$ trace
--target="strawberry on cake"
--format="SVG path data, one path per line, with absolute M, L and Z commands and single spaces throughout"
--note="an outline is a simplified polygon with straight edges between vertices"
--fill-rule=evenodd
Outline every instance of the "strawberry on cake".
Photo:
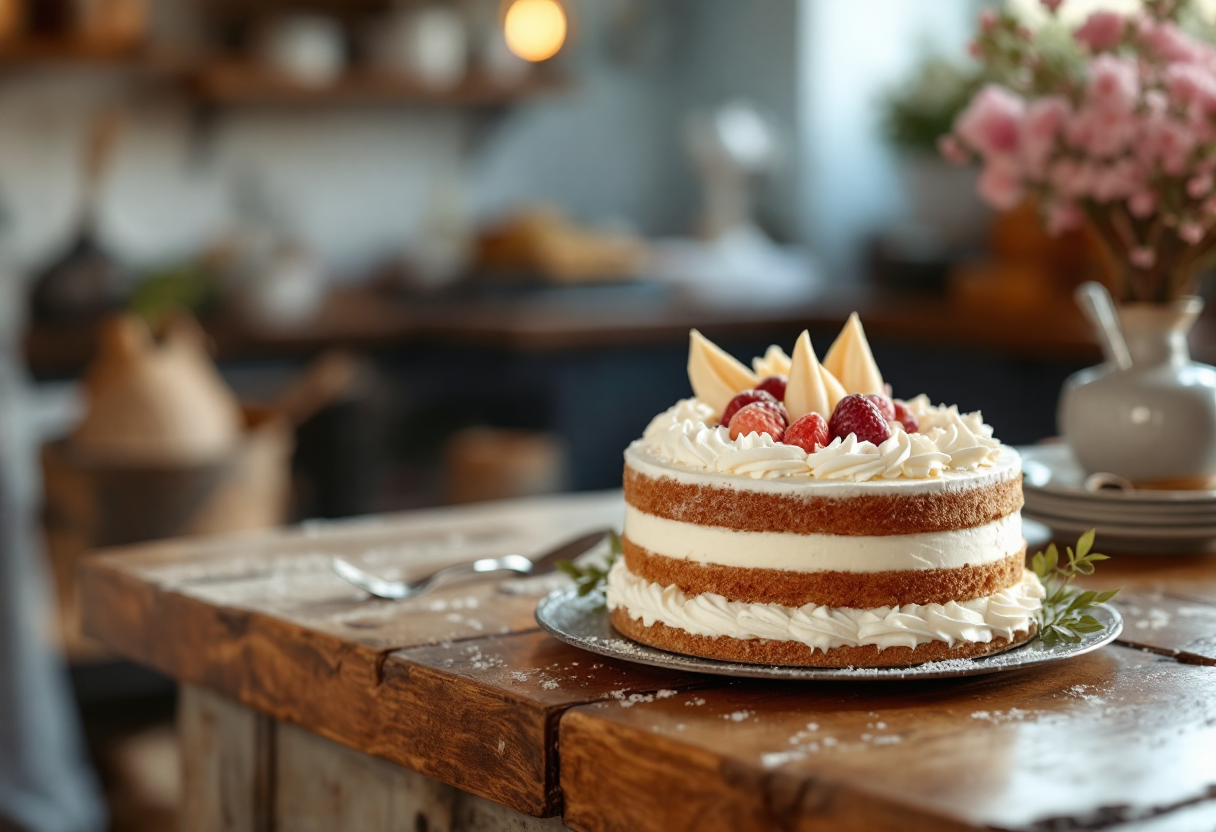
M 924 395 L 905 401 L 891 398 L 854 314 L 820 364 L 805 331 L 789 357 L 776 345 L 747 367 L 692 330 L 688 372 L 694 394 L 658 416 L 625 452 L 623 554 L 610 571 L 606 593 L 613 625 L 628 638 L 674 652 L 740 662 L 811 666 L 898 666 L 996 653 L 1031 638 L 1044 590 L 1033 573 L 1025 570 L 1020 512 L 1022 498 L 1019 455 L 996 440 L 979 414 L 931 404 Z

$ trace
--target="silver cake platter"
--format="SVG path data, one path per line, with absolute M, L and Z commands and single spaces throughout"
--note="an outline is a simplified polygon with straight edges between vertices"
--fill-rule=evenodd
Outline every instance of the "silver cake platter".
M 955 659 L 899 668 L 827 668 L 774 666 L 736 663 L 676 654 L 644 645 L 626 638 L 614 629 L 598 595 L 579 597 L 574 587 L 558 589 L 540 601 L 536 611 L 536 620 L 543 629 L 556 638 L 577 648 L 613 658 L 672 670 L 733 677 L 817 681 L 844 681 L 954 678 L 1016 670 L 1068 659 L 1093 651 L 1114 641 L 1122 630 L 1123 622 L 1117 610 L 1105 605 L 1094 609 L 1091 614 L 1104 625 L 1101 630 L 1084 635 L 1080 642 L 1048 644 L 1037 638 L 1001 653 L 977 658 Z

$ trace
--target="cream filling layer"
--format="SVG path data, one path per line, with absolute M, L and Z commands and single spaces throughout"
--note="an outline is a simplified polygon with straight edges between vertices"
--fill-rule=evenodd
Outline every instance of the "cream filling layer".
M 727 566 L 809 572 L 835 571 L 865 573 L 888 571 L 944 569 L 995 563 L 1019 551 L 1024 546 L 1020 512 L 1014 512 L 998 520 L 972 528 L 905 535 L 875 536 L 856 536 L 743 531 L 681 522 L 651 515 L 626 504 L 624 535 L 634 544 L 656 554 L 676 559 Z
M 900 646 L 912 648 L 933 641 L 943 641 L 952 647 L 957 643 L 988 643 L 998 636 L 1011 640 L 1016 632 L 1029 632 L 1045 593 L 1036 575 L 1026 570 L 1020 583 L 994 595 L 958 603 L 910 605 L 865 610 L 809 604 L 799 607 L 731 601 L 712 593 L 689 596 L 679 588 L 649 582 L 629 571 L 623 560 L 618 560 L 609 572 L 606 604 L 611 611 L 623 607 L 631 618 L 651 627 L 656 620 L 694 635 L 797 642 L 825 651 L 833 648 L 873 645 L 881 649 Z

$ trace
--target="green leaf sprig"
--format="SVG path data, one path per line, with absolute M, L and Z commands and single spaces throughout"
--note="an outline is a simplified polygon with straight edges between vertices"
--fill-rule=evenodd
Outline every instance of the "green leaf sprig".
M 1083 634 L 1099 631 L 1103 626 L 1096 618 L 1084 612 L 1112 599 L 1121 590 L 1096 591 L 1079 589 L 1070 585 L 1078 575 L 1093 575 L 1096 562 L 1110 559 L 1105 555 L 1092 552 L 1096 530 L 1091 529 L 1079 537 L 1076 548 L 1066 547 L 1067 563 L 1061 563 L 1058 550 L 1053 542 L 1045 552 L 1036 553 L 1032 559 L 1032 569 L 1043 584 L 1046 594 L 1038 614 L 1039 636 L 1047 643 L 1080 641 Z
M 582 597 L 597 593 L 603 596 L 607 581 L 608 573 L 615 562 L 622 554 L 622 546 L 620 536 L 615 532 L 610 532 L 609 537 L 610 554 L 602 560 L 595 560 L 583 567 L 572 561 L 560 561 L 556 564 L 558 569 L 572 578 L 578 590 L 578 596 Z

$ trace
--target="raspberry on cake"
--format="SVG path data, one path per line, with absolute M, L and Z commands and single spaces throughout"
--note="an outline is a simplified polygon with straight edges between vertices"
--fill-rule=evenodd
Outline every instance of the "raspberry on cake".
M 852 435 L 859 441 L 868 442 L 879 446 L 890 438 L 891 430 L 888 419 L 870 397 L 851 393 L 838 403 L 828 424 L 829 434 L 833 439 L 846 439 Z M 890 419 L 894 420 L 894 410 L 892 406 Z
M 752 362 L 755 373 L 693 330 L 688 371 L 694 394 L 658 416 L 625 452 L 623 556 L 608 574 L 607 601 L 614 626 L 629 638 L 670 651 L 732 661 L 803 666 L 898 666 L 999 652 L 1031 638 L 1043 591 L 1035 575 L 1025 569 L 1020 510 L 1022 501 L 1019 455 L 996 440 L 979 414 L 931 404 L 925 395 L 883 406 L 889 394 L 855 314 L 820 364 L 804 331 L 789 358 L 776 346 Z M 779 374 L 788 378 L 783 402 L 790 424 L 783 434 L 764 397 L 750 394 L 762 380 Z M 744 393 L 728 425 L 719 418 Z
M 723 425 L 729 426 L 734 415 L 743 408 L 751 404 L 760 403 L 771 405 L 772 409 L 775 413 L 785 410 L 780 401 L 772 394 L 762 389 L 755 389 L 742 392 L 733 398 L 728 404 L 720 416 L 719 423 Z

